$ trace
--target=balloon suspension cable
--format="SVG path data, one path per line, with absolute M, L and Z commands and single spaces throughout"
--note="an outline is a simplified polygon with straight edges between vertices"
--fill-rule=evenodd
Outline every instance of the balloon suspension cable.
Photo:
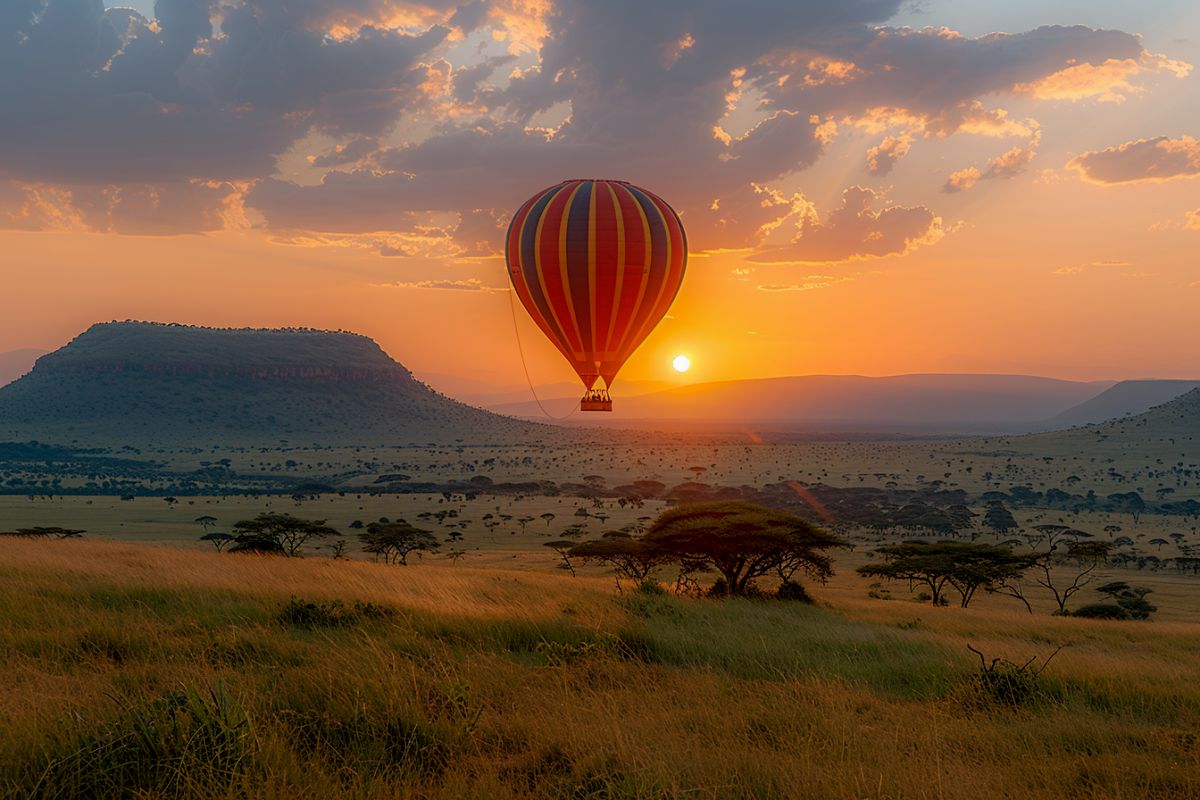
M 566 414 L 559 416 L 551 414 L 543 405 L 532 382 L 523 350 L 518 324 L 518 320 L 515 305 L 515 292 L 511 287 L 508 292 L 510 299 L 510 310 L 512 314 L 514 333 L 524 372 L 530 391 L 543 415 L 550 419 L 557 420 L 564 420 L 570 417 L 579 410 L 579 406 L 573 406 Z

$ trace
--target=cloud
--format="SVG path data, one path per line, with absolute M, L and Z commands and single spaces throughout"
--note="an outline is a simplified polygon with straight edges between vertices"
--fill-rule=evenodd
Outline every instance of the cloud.
M 895 163 L 909 153 L 913 137 L 907 134 L 896 136 L 887 136 L 878 145 L 871 148 L 867 151 L 867 159 L 868 171 L 874 175 L 885 176 L 889 174 Z
M 280 242 L 371 248 L 382 254 L 438 253 L 449 258 L 492 256 L 503 220 L 522 199 L 566 177 L 601 174 L 652 187 L 682 212 L 693 249 L 752 248 L 837 260 L 902 252 L 940 233 L 928 208 L 839 211 L 820 224 L 804 199 L 779 187 L 817 161 L 848 125 L 881 137 L 867 155 L 869 172 L 885 176 L 916 139 L 959 135 L 1034 137 L 1039 123 L 1003 109 L 1004 100 L 1126 97 L 1155 75 L 1185 74 L 1188 65 L 1146 52 L 1136 35 L 1076 26 L 972 37 L 942 28 L 887 28 L 903 0 L 745 0 L 665 0 L 649 4 L 626 0 L 157 0 L 156 19 L 82 0 L 0 2 L 0 119 L 0 179 L 27 188 L 0 198 L 0 217 L 32 228 L 79 224 L 118 232 L 200 232 L 258 217 Z M 799 218 L 801 237 L 781 251 L 764 244 Z M 1015 151 L 1012 163 L 981 171 L 998 178 L 1022 167 Z M 309 142 L 321 142 L 321 152 L 303 152 Z
M 94 186 L 86 185 L 61 186 L 38 183 L 0 182 L 0 228 L 32 230 L 70 230 L 137 235 L 168 235 L 186 231 L 199 233 L 247 226 L 242 200 L 245 187 L 224 182 L 181 181 L 169 183 Z
M 843 191 L 841 205 L 821 221 L 812 209 L 803 215 L 797 227 L 797 236 L 790 244 L 768 247 L 750 257 L 750 261 L 772 263 L 828 263 L 905 254 L 920 246 L 937 242 L 944 234 L 941 218 L 924 206 L 908 207 L 885 205 L 878 210 L 873 207 L 883 199 L 881 195 L 867 188 L 855 186 Z
M 983 172 L 972 166 L 956 171 L 950 175 L 943 187 L 943 192 L 954 193 L 970 189 L 980 181 L 995 179 L 1008 179 L 1023 173 L 1036 155 L 1036 148 L 1040 138 L 1036 133 L 1034 137 L 1026 146 L 1016 146 L 989 161 Z
M 792 108 L 802 105 L 821 115 L 890 118 L 926 135 L 945 136 L 960 131 L 990 135 L 1030 135 L 1030 127 L 1009 117 L 1003 109 L 985 107 L 981 101 L 1015 93 L 1018 87 L 1033 86 L 1073 65 L 1100 66 L 1113 59 L 1134 61 L 1141 73 L 1167 69 L 1146 52 L 1136 36 L 1118 31 L 1095 30 L 1082 26 L 1047 26 L 1023 33 L 996 33 L 972 38 L 945 28 L 883 28 L 851 32 L 821 49 L 856 68 L 849 78 L 837 83 L 812 80 L 811 58 L 798 58 L 787 49 L 767 57 L 747 76 L 764 87 L 767 105 Z
M 757 290 L 772 293 L 809 291 L 827 288 L 837 284 L 851 281 L 851 278 L 820 275 L 809 275 L 803 282 L 786 284 L 761 284 L 757 286 Z
M 1200 230 L 1200 208 L 1185 213 L 1184 228 L 1192 230 Z
M 154 24 L 130 9 L 105 9 L 98 3 L 22 0 L 27 13 L 11 15 L 0 43 L 0 175 L 19 180 L 74 184 L 164 183 L 191 180 L 254 180 L 273 173 L 276 156 L 314 127 L 338 134 L 377 133 L 393 124 L 403 109 L 420 101 L 421 58 L 444 41 L 450 29 L 436 25 L 417 34 L 365 26 L 336 39 L 318 23 L 344 3 L 278 3 L 271 0 L 244 0 L 219 4 L 205 0 L 160 0 Z
M 375 285 L 384 288 L 425 289 L 482 292 L 504 292 L 508 291 L 507 287 L 495 287 L 484 285 L 479 279 L 471 278 L 462 280 L 441 279 L 437 280 L 425 280 L 413 282 L 399 282 L 380 284 Z
M 952 173 L 947 180 L 943 187 L 943 191 L 949 193 L 956 193 L 973 187 L 981 177 L 980 171 L 974 167 L 966 167 Z
M 1086 182 L 1104 185 L 1144 182 L 1161 182 L 1174 179 L 1200 176 L 1200 140 L 1186 135 L 1174 140 L 1165 136 L 1130 141 L 1103 150 L 1086 152 L 1070 160 L 1066 167 L 1076 170 Z
M 1186 77 L 1192 70 L 1192 65 L 1157 54 L 1143 53 L 1139 58 L 1107 59 L 1098 64 L 1086 63 L 1076 64 L 1034 81 L 1018 84 L 1012 88 L 1015 93 L 1027 93 L 1040 100 L 1078 100 L 1095 98 L 1102 102 L 1123 102 L 1129 95 L 1141 91 L 1141 87 L 1132 83 L 1131 79 L 1139 75 L 1166 72 L 1180 78 Z
M 1061 276 L 1076 275 L 1082 274 L 1086 272 L 1098 269 L 1104 270 L 1128 267 L 1130 263 L 1126 261 L 1112 260 L 1101 260 L 1065 266 L 1055 270 L 1052 274 Z

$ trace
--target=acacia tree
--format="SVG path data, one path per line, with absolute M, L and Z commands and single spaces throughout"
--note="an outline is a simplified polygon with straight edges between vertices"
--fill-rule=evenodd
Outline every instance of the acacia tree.
M 429 531 L 417 528 L 400 518 L 392 522 L 374 522 L 367 525 L 366 530 L 358 535 L 360 540 L 364 543 L 364 551 L 383 557 L 384 562 L 404 565 L 408 564 L 407 558 L 412 553 L 434 552 L 440 548 L 440 544 L 434 534 Z
M 732 595 L 744 595 L 758 578 L 787 568 L 789 576 L 800 570 L 821 581 L 833 575 L 832 564 L 826 550 L 848 546 L 841 539 L 794 514 L 743 501 L 726 501 L 688 504 L 665 511 L 654 520 L 640 541 L 652 552 L 666 560 L 716 570 L 723 577 L 727 592 Z
M 53 537 L 58 539 L 77 538 L 87 532 L 83 529 L 71 529 L 59 527 L 38 526 L 27 528 L 20 528 L 10 532 L 6 532 L 0 535 L 28 538 L 48 538 Z
M 618 532 L 608 532 L 601 539 L 582 542 L 569 548 L 568 555 L 572 558 L 577 558 L 585 562 L 597 561 L 605 564 L 614 570 L 619 576 L 639 583 L 647 578 L 655 568 L 671 561 L 672 557 L 668 554 L 646 544 L 642 539 Z
M 942 605 L 946 587 L 951 586 L 960 593 L 960 606 L 966 608 L 980 588 L 990 588 L 1017 578 L 1033 565 L 1036 556 L 1018 554 L 1004 546 L 958 542 L 939 542 L 909 541 L 881 547 L 876 551 L 883 559 L 882 563 L 863 565 L 857 570 L 861 575 L 908 582 L 910 586 L 920 585 L 929 588 L 933 605 Z
M 253 519 L 240 521 L 234 524 L 235 544 L 229 548 L 231 552 L 278 552 L 290 557 L 296 556 L 301 548 L 310 540 L 338 535 L 338 531 L 326 525 L 324 520 L 309 520 L 293 517 L 287 514 L 262 513 Z
M 1065 558 L 1056 557 L 1053 551 L 1039 557 L 1035 564 L 1035 582 L 1050 591 L 1057 605 L 1057 614 L 1067 614 L 1067 602 L 1076 594 L 1088 586 L 1098 577 L 1095 572 L 1103 562 L 1099 558 L 1081 563 L 1078 567 L 1072 568 Z
M 994 501 L 989 504 L 985 514 L 984 523 L 987 527 L 993 530 L 997 536 L 1004 534 L 1019 527 L 1012 513 L 998 501 Z
M 222 551 L 228 545 L 236 541 L 237 538 L 227 533 L 219 532 L 208 533 L 200 537 L 200 541 L 207 541 L 213 544 L 215 548 L 218 552 Z

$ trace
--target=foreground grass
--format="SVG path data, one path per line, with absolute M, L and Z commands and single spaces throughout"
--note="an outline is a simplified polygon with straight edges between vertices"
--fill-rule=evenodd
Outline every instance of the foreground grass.
M 1200 626 L 1171 623 L 1119 624 L 864 600 L 832 590 L 819 594 L 822 607 L 754 602 L 708 602 L 638 594 L 613 595 L 611 581 L 433 565 L 399 568 L 360 563 L 243 557 L 92 542 L 4 542 L 0 576 L 0 795 L 19 797 L 407 797 L 1192 798 L 1200 796 Z M 996 708 L 971 697 L 968 644 L 1018 660 L 1070 643 L 1043 676 L 1041 695 L 1023 708 Z

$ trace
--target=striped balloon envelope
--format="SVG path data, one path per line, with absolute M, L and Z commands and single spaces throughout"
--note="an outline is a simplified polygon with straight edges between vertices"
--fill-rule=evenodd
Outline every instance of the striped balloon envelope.
M 587 391 L 581 406 L 584 410 L 612 410 L 607 393 L 623 364 L 662 319 L 679 291 L 686 267 L 688 243 L 678 214 L 657 195 L 623 181 L 582 179 L 565 181 L 538 193 L 522 205 L 509 224 L 505 256 L 514 291 L 531 317 L 577 372 Z M 605 389 L 594 388 L 603 377 Z

